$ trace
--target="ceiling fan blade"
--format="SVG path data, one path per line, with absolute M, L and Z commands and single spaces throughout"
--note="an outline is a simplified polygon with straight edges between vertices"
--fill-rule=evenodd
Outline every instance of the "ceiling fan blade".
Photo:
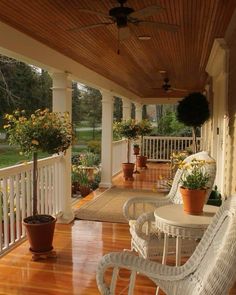
M 108 22 L 102 22 L 104 23 L 100 23 L 88 25 L 80 27 L 76 27 L 68 30 L 70 32 L 72 32 L 81 31 L 93 28 L 101 27 L 104 26 L 111 25 L 114 23 Z
M 154 6 L 149 6 L 137 11 L 132 12 L 132 13 L 128 15 L 133 18 L 141 18 L 151 16 L 157 13 L 159 13 L 165 11 L 165 9 L 159 5 L 152 5 Z
M 124 27 L 118 28 L 119 40 L 121 40 L 121 41 L 129 38 L 131 34 L 130 28 L 128 26 Z
M 190 91 L 186 89 L 174 88 L 176 87 L 171 87 L 172 90 L 175 91 L 187 92 Z
M 94 14 L 107 18 L 112 19 L 112 17 L 111 17 L 107 14 L 103 12 L 95 11 L 87 9 L 82 8 L 78 8 L 80 9 L 77 9 L 77 11 L 85 13 Z
M 138 20 L 137 24 L 144 25 L 150 25 L 156 27 L 158 29 L 160 29 L 168 31 L 174 32 L 178 31 L 179 27 L 180 26 L 175 25 L 162 23 L 151 21 L 141 21 L 143 20 L 139 21 Z

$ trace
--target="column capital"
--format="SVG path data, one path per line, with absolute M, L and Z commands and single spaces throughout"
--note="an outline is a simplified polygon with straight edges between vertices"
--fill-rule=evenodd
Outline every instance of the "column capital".
M 54 72 L 50 75 L 52 76 L 53 84 L 52 90 L 65 90 L 72 91 L 71 81 L 72 81 L 70 77 L 69 73 L 63 72 Z
M 102 96 L 102 100 L 103 100 L 110 99 L 108 100 L 114 99 L 114 93 L 112 91 L 105 89 L 100 89 L 100 92 Z

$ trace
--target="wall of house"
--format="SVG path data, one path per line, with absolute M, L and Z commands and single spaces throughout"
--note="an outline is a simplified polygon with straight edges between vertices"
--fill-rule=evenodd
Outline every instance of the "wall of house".
M 229 42 L 228 46 L 229 48 L 229 64 L 228 99 L 228 103 L 229 109 L 228 107 L 229 119 L 229 135 L 227 147 L 227 156 L 229 168 L 229 173 L 227 181 L 227 189 L 230 194 L 236 193 L 236 40 L 235 36 L 231 38 L 232 42 Z

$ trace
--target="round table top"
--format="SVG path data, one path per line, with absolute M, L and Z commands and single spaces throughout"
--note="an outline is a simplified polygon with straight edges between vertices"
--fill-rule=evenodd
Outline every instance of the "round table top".
M 219 207 L 209 205 L 205 205 L 203 209 L 203 213 L 200 215 L 191 215 L 186 213 L 183 209 L 183 205 L 171 204 L 173 205 L 162 206 L 156 209 L 154 213 L 156 221 L 160 223 L 164 223 L 170 225 L 181 227 L 190 228 L 206 228 L 211 222 L 212 218 L 215 214 L 218 211 Z

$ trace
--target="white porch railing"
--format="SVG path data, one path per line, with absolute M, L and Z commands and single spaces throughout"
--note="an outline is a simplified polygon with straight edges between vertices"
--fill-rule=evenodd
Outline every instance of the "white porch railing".
M 191 147 L 193 142 L 193 141 L 192 137 L 179 137 L 149 136 L 145 136 L 143 142 L 142 150 L 144 156 L 147 156 L 149 162 L 150 161 L 156 162 L 160 161 L 164 161 L 165 162 L 170 161 L 170 155 L 174 152 L 184 150 Z M 202 140 L 201 138 L 197 138 L 197 143 L 201 150 Z
M 112 176 L 113 176 L 120 172 L 122 167 L 121 168 L 121 163 L 125 162 L 127 161 L 126 157 L 127 153 L 127 141 L 125 140 L 121 140 L 117 141 L 113 141 L 113 147 L 112 172 Z
M 32 214 L 32 162 L 28 162 L 27 164 L 22 164 L 6 168 L 0 169 L 0 220 L 1 224 L 0 229 L 0 255 L 25 237 L 25 230 L 22 224 L 24 218 Z M 46 214 L 55 215 L 61 211 L 62 207 L 62 190 L 63 177 L 62 173 L 63 169 L 61 160 L 63 156 L 62 155 L 58 155 L 42 159 L 38 161 L 38 214 Z

